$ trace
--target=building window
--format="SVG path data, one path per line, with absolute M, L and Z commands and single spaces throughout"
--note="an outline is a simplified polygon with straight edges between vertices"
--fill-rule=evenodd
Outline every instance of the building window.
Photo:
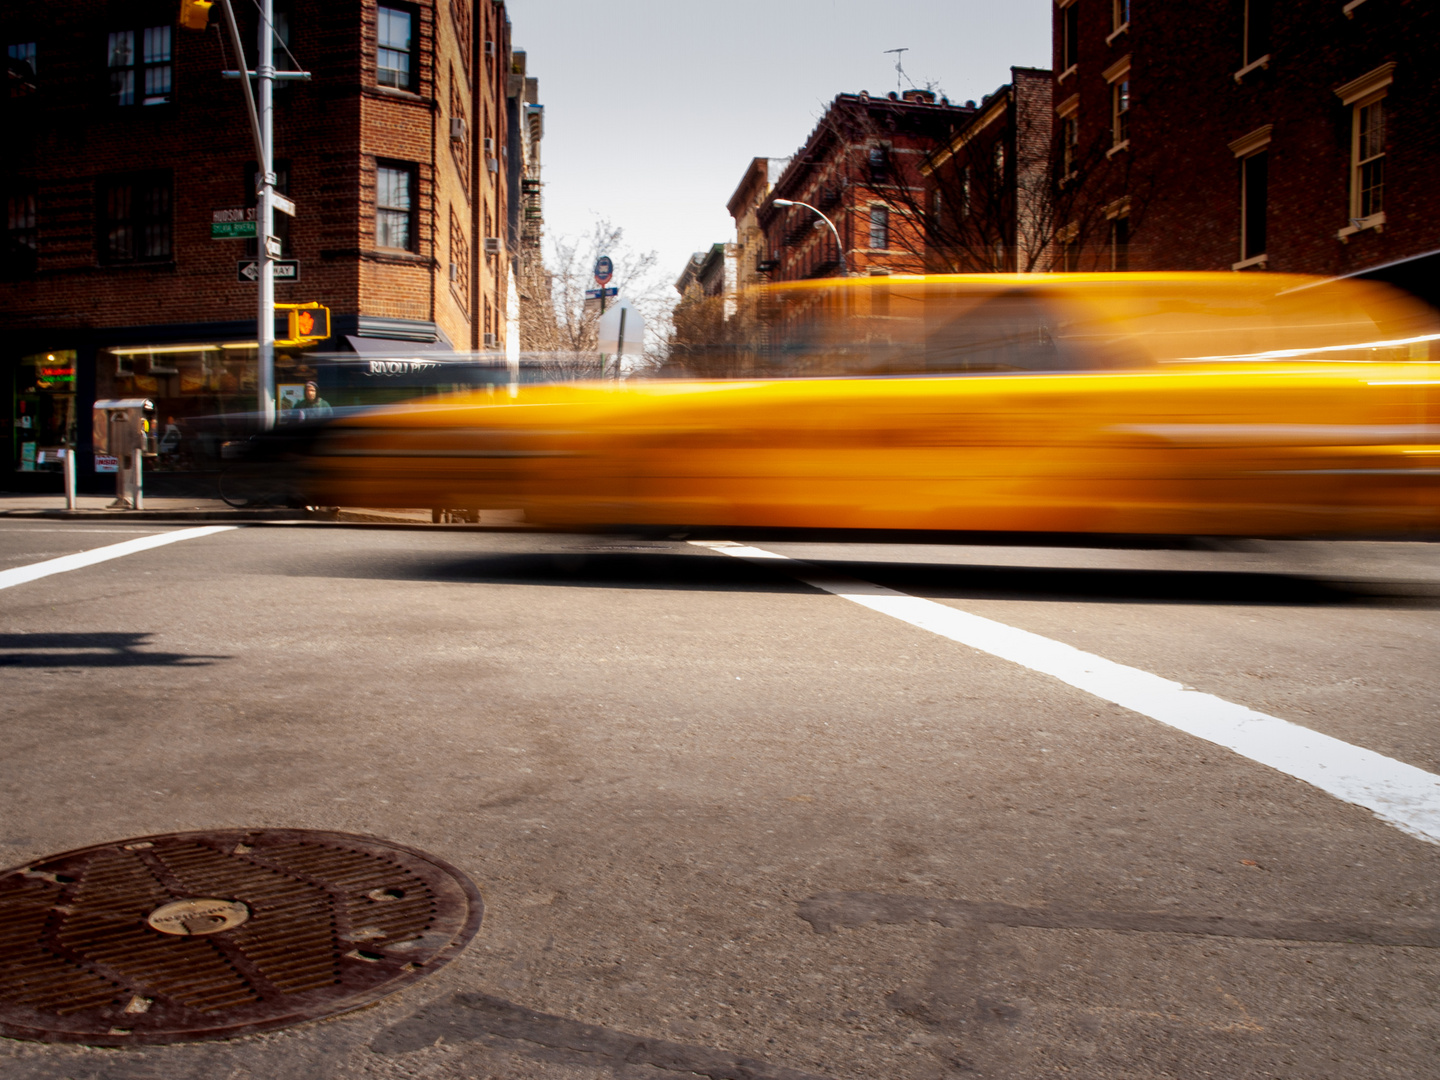
M 450 12 L 461 54 L 463 66 L 468 78 L 471 67 L 471 17 L 469 0 L 451 0 Z
M 964 218 L 969 217 L 971 212 L 972 190 L 972 176 L 970 167 L 967 165 L 961 169 L 960 180 L 960 196 L 959 217 Z
M 1268 150 L 1261 150 L 1241 159 L 1241 262 L 1254 260 L 1267 252 L 1267 239 L 1266 228 L 1268 208 Z
M 883 145 L 871 146 L 868 155 L 868 165 L 872 179 L 883 178 L 888 171 L 890 160 L 890 153 L 889 148 Z
M 1005 181 L 1006 152 L 1004 142 L 997 142 L 994 148 L 993 161 L 994 174 L 993 183 L 994 190 L 998 192 L 1004 189 Z
M 1352 166 L 1351 187 L 1351 218 L 1363 220 L 1384 211 L 1384 182 L 1385 130 L 1384 95 L 1357 104 L 1353 110 Z
M 376 181 L 376 247 L 413 251 L 417 250 L 416 221 L 416 195 L 415 171 L 411 165 L 377 162 Z
M 1078 117 L 1078 112 L 1073 112 L 1062 118 L 1061 127 L 1061 136 L 1062 178 L 1068 178 L 1076 172 L 1077 166 L 1077 153 L 1079 140 Z
M 1244 66 L 1248 67 L 1267 57 L 1271 49 L 1271 14 L 1272 0 L 1244 0 L 1242 42 Z
M 166 25 L 136 30 L 112 31 L 108 36 L 108 65 L 110 76 L 110 97 L 113 104 L 120 106 L 134 105 L 138 101 L 145 105 L 168 103 L 171 99 L 172 82 L 171 27 Z
M 172 182 L 169 174 L 154 173 L 106 180 L 100 184 L 98 192 L 98 251 L 101 263 L 114 264 L 166 260 L 172 257 Z
M 466 234 L 463 223 L 452 205 L 450 219 L 450 263 L 449 274 L 451 290 L 469 318 L 470 274 L 470 259 Z
M 1131 90 L 1128 72 L 1112 83 L 1112 98 L 1113 120 L 1112 136 L 1114 145 L 1118 146 L 1129 141 L 1129 121 L 1128 116 L 1131 106 Z
M 378 6 L 377 45 L 377 81 L 379 85 L 408 90 L 414 90 L 414 45 L 415 13 L 409 8 Z
M 12 43 L 7 46 L 7 80 L 10 96 L 17 97 L 35 92 L 36 86 L 37 47 L 35 41 L 34 42 Z
M 1110 221 L 1110 263 L 1112 271 L 1123 272 L 1129 271 L 1129 216 L 1117 216 Z
M 1112 29 L 1118 31 L 1129 24 L 1130 18 L 1130 0 L 1113 0 L 1112 23 Z
M 1078 11 L 1079 7 L 1078 0 L 1063 9 L 1061 17 L 1062 23 L 1062 76 L 1077 65 L 1079 46 Z
M 872 205 L 870 209 L 869 232 L 869 248 L 874 249 L 889 249 L 889 212 L 887 207 L 880 205 Z
M 38 256 L 38 226 L 37 201 L 35 190 L 12 191 L 7 198 L 7 224 L 4 255 L 4 270 L 7 276 L 25 276 L 35 273 Z

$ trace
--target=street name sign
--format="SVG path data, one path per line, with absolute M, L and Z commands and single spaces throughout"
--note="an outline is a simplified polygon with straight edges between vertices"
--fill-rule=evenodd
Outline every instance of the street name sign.
M 300 264 L 298 260 L 274 260 L 274 277 L 277 282 L 295 282 L 300 280 Z M 258 282 L 260 275 L 259 262 L 254 259 L 237 261 L 237 281 Z
M 296 203 L 287 197 L 276 192 L 272 192 L 271 198 L 274 209 L 291 217 L 296 217 Z
M 256 207 L 244 207 L 212 211 L 211 239 L 253 239 L 257 237 L 256 224 Z
M 586 290 L 585 295 L 586 299 L 591 300 L 597 300 L 603 297 L 612 297 L 618 295 L 618 287 L 610 287 L 608 288 Z

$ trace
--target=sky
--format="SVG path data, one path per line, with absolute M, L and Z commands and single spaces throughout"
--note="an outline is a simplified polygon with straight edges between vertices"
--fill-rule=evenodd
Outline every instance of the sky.
M 625 241 L 638 251 L 657 251 L 661 273 L 678 279 L 691 253 L 735 237 L 726 205 L 752 157 L 790 156 L 803 144 L 835 94 L 866 90 L 878 95 L 897 89 L 896 56 L 884 50 L 900 48 L 905 72 L 917 87 L 933 83 L 954 102 L 977 100 L 1009 81 L 1010 66 L 1050 66 L 1050 0 L 602 0 L 508 0 L 513 48 L 527 52 L 528 74 L 539 79 L 539 98 L 545 109 L 542 171 L 546 236 L 587 234 L 602 217 L 625 230 Z

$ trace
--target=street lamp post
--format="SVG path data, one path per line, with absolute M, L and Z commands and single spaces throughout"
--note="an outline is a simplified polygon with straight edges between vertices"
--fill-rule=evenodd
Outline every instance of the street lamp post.
M 838 230 L 832 220 L 817 208 L 802 201 L 777 198 L 771 201 L 773 206 L 780 207 L 798 206 L 806 208 L 816 214 L 829 228 L 836 240 L 840 263 L 842 277 L 848 277 L 848 271 L 844 247 Z

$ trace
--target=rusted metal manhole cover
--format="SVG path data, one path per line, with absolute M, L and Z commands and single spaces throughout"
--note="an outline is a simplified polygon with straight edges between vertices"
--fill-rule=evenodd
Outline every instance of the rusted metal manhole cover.
M 108 1045 L 155 1044 L 235 1035 L 339 1013 L 375 1000 L 437 969 L 461 951 L 479 929 L 483 908 L 477 889 L 461 872 L 433 856 L 373 838 L 305 830 L 240 830 L 151 836 L 64 853 L 0 874 L 0 1033 L 15 1038 Z

